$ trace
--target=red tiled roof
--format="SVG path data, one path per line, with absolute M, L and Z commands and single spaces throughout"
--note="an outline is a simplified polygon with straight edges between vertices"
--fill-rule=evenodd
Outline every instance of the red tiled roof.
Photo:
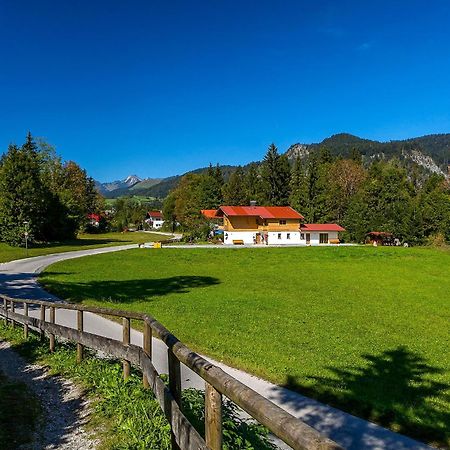
M 206 210 L 201 210 L 202 215 L 209 219 L 217 218 L 216 214 L 217 210 L 213 209 L 204 209 Z
M 301 231 L 334 231 L 341 232 L 346 230 L 344 228 L 337 224 L 333 224 L 327 223 L 329 224 L 305 224 L 301 225 Z
M 217 212 L 217 216 L 221 216 L 224 214 L 228 216 L 258 216 L 264 219 L 303 219 L 303 216 L 292 208 L 287 206 L 221 206 Z
M 148 214 L 149 217 L 154 218 L 162 219 L 162 215 L 161 211 L 149 211 Z

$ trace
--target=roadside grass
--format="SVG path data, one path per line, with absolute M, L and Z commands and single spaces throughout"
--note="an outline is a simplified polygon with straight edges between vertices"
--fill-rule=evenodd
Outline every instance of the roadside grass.
M 21 448 L 32 441 L 35 428 L 41 413 L 39 401 L 29 390 L 25 384 L 10 380 L 0 371 L 0 448 L 13 450 Z
M 47 341 L 43 342 L 33 334 L 26 341 L 20 329 L 7 326 L 0 323 L 0 337 L 10 342 L 13 349 L 28 360 L 48 367 L 51 374 L 66 377 L 83 387 L 86 394 L 92 401 L 93 411 L 90 417 L 88 428 L 94 430 L 101 443 L 99 449 L 118 450 L 171 449 L 170 428 L 151 390 L 142 388 L 142 374 L 133 369 L 130 378 L 124 381 L 122 377 L 122 366 L 120 362 L 111 359 L 97 358 L 93 352 L 85 351 L 85 357 L 81 364 L 76 364 L 76 345 L 58 342 L 54 353 L 49 353 Z M 274 450 L 273 444 L 269 443 L 267 430 L 263 427 L 240 418 L 234 406 L 228 401 L 223 410 L 224 450 Z M 204 393 L 194 389 L 183 390 L 183 411 L 200 433 L 204 435 Z M 0 439 L 2 436 L 3 422 L 1 422 Z M 0 396 L 0 408 L 3 401 Z M 9 448 L 0 444 L 0 448 Z
M 450 446 L 450 275 L 450 251 L 427 248 L 327 247 L 323 248 L 192 249 L 133 250 L 119 254 L 108 254 L 61 262 L 49 267 L 39 280 L 50 292 L 70 301 L 150 313 L 191 347 L 219 360 L 328 403 L 397 431 L 428 442 L 443 446 Z
M 110 232 L 112 233 L 94 234 L 80 234 L 77 239 L 68 241 L 39 244 L 32 244 L 28 251 L 29 257 L 80 250 L 121 245 L 142 243 L 167 239 L 165 237 L 155 233 L 146 233 L 138 232 L 118 233 Z M 26 256 L 26 251 L 24 247 L 13 247 L 4 243 L 0 243 L 0 263 L 25 258 Z

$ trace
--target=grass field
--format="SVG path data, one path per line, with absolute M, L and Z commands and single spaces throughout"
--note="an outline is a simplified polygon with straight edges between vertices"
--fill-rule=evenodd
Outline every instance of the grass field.
M 14 450 L 12 449 L 25 448 L 32 440 L 34 431 L 41 412 L 39 403 L 37 399 L 28 389 L 25 384 L 12 381 L 7 378 L 0 371 L 0 448 Z
M 213 357 L 319 399 L 403 433 L 447 447 L 450 441 L 450 252 L 423 248 L 393 248 L 342 247 L 330 248 L 196 249 L 135 250 L 61 262 L 48 268 L 40 280 L 52 292 L 72 301 L 151 313 L 190 346 Z
M 114 233 L 92 234 L 80 234 L 78 238 L 70 241 L 58 242 L 47 244 L 32 244 L 28 251 L 29 257 L 57 253 L 94 248 L 145 242 L 154 241 L 167 238 L 160 235 L 152 233 L 145 233 L 135 232 L 133 233 Z M 25 248 L 19 247 L 12 247 L 4 243 L 0 243 L 0 263 L 25 258 L 26 252 Z

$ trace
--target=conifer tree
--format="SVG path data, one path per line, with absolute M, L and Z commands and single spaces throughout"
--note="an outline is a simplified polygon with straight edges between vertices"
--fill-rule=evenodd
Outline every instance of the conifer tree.
M 228 182 L 224 187 L 223 191 L 224 197 L 224 203 L 228 205 L 249 205 L 249 199 L 245 187 L 245 175 L 244 171 L 240 165 L 231 175 Z
M 307 192 L 306 176 L 302 162 L 301 158 L 297 157 L 295 161 L 291 171 L 290 188 L 291 192 L 290 195 L 289 204 L 295 209 L 301 213 L 306 210 L 307 206 L 308 190 Z
M 270 205 L 276 205 L 281 206 L 288 205 L 289 201 L 290 177 L 290 170 L 289 163 L 285 155 L 280 155 L 276 146 L 272 143 L 269 147 L 264 159 L 261 167 L 262 189 L 265 204 Z
M 6 154 L 2 157 L 0 171 L 0 237 L 2 241 L 14 245 L 21 245 L 24 240 L 25 228 L 30 234 L 30 239 L 41 239 L 43 235 L 43 230 L 46 214 L 48 193 L 42 183 L 40 177 L 40 169 L 35 145 L 29 133 L 26 142 L 21 149 L 14 145 L 10 145 Z

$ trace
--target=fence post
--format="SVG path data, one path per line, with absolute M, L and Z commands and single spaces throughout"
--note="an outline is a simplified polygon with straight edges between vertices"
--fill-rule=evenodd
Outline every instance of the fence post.
M 123 320 L 123 344 L 127 346 L 130 344 L 130 319 L 124 317 Z M 130 376 L 131 366 L 129 361 L 125 360 L 123 360 L 123 377 L 125 381 L 129 376 Z
M 54 352 L 55 348 L 55 336 L 52 332 L 50 335 L 49 346 L 50 352 Z M 55 307 L 50 307 L 50 323 L 54 324 L 55 322 Z
M 151 360 L 152 358 L 152 328 L 144 319 L 143 345 L 143 350 L 145 355 Z M 147 378 L 144 374 L 143 377 L 143 384 L 145 388 L 149 388 L 149 383 Z
M 43 340 L 45 336 L 44 331 L 42 327 L 42 323 L 45 322 L 45 306 L 43 305 L 41 305 L 40 310 L 40 318 L 41 322 L 40 333 L 40 339 Z
M 77 329 L 79 332 L 83 332 L 84 326 L 84 322 L 83 311 L 81 310 L 77 310 Z M 83 359 L 83 346 L 81 343 L 77 343 L 77 363 L 81 363 Z
M 15 311 L 15 305 L 14 301 L 11 301 L 11 312 L 14 313 Z M 12 328 L 15 328 L 15 323 L 14 319 L 11 320 Z
M 8 323 L 7 316 L 8 306 L 8 302 L 6 298 L 3 298 L 3 306 L 5 317 L 4 316 L 4 321 L 5 327 Z
M 29 333 L 29 327 L 27 323 L 24 323 L 24 338 L 27 339 L 28 339 Z M 29 306 L 28 303 L 24 302 L 23 304 L 24 312 L 25 317 L 28 317 L 29 313 L 28 308 L 29 310 Z
M 205 437 L 206 445 L 212 450 L 222 450 L 222 396 L 220 392 L 215 389 L 212 385 L 207 382 L 205 384 Z
M 181 408 L 181 372 L 180 361 L 176 357 L 170 348 L 168 348 L 168 360 L 169 382 L 169 389 L 174 399 Z M 179 450 L 180 448 L 177 443 L 175 436 L 171 430 L 171 442 L 173 450 Z

